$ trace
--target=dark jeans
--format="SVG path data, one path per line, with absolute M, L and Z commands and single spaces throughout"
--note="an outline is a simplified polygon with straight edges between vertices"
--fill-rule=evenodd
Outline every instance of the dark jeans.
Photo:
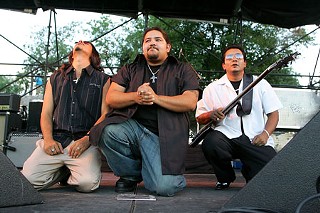
M 227 138 L 224 134 L 215 130 L 210 131 L 204 139 L 202 145 L 202 149 L 207 160 L 213 167 L 216 177 L 219 182 L 233 182 L 236 178 L 234 170 L 230 162 L 234 159 L 240 159 L 243 165 L 241 171 L 243 175 L 247 182 L 251 180 L 276 154 L 276 151 L 270 146 L 257 146 L 252 144 L 249 138 L 245 135 L 232 139 Z

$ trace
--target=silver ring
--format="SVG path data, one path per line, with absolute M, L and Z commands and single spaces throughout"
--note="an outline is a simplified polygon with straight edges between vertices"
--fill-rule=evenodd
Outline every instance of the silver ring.
M 218 121 L 219 121 L 219 118 L 215 119 Z
M 80 147 L 75 148 L 78 150 L 80 150 Z
M 56 150 L 53 148 L 52 147 L 51 152 L 54 152 Z

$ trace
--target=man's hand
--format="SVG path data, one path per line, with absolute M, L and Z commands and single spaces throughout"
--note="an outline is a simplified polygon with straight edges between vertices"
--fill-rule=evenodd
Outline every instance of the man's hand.
M 89 137 L 88 136 L 84 136 L 84 137 L 78 140 L 71 144 L 70 144 L 68 153 L 70 157 L 75 158 L 81 157 L 80 156 L 81 154 L 88 149 L 89 146 L 91 145 L 89 141 Z
M 213 121 L 218 122 L 223 119 L 225 118 L 225 116 L 222 111 L 223 109 L 224 108 L 219 108 L 219 109 L 211 111 L 210 117 Z
M 63 148 L 61 144 L 61 143 L 58 142 L 54 140 L 53 139 L 49 140 L 44 139 L 44 149 L 45 153 L 47 153 L 49 155 L 55 155 L 63 153 Z
M 154 104 L 155 98 L 155 94 L 153 90 L 149 85 L 151 84 L 149 83 L 145 83 L 139 87 L 137 91 L 137 103 L 141 105 L 150 105 Z
M 267 143 L 269 136 L 264 130 L 263 132 L 258 135 L 256 135 L 253 139 L 251 143 L 254 145 L 259 146 L 263 146 Z

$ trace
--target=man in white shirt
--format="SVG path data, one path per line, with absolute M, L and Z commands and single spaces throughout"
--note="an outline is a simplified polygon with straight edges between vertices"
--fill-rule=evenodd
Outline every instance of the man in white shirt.
M 269 83 L 264 79 L 259 82 L 253 89 L 250 97 L 249 93 L 242 98 L 240 106 L 233 108 L 229 114 L 224 115 L 222 112 L 225 107 L 237 97 L 247 85 L 243 83 L 251 80 L 245 80 L 252 77 L 251 81 L 258 77 L 245 74 L 246 60 L 246 55 L 244 49 L 238 45 L 230 45 L 222 52 L 222 67 L 227 73 L 218 80 L 211 83 L 204 89 L 202 98 L 197 104 L 196 118 L 199 124 L 206 124 L 212 120 L 215 122 L 216 127 L 209 132 L 204 139 L 202 145 L 202 149 L 207 160 L 213 167 L 218 181 L 216 185 L 216 190 L 227 189 L 232 181 L 234 181 L 236 177 L 231 164 L 232 159 L 240 159 L 243 165 L 241 172 L 248 183 L 251 179 L 277 154 L 273 147 L 274 141 L 270 136 L 277 126 L 279 119 L 279 110 L 282 106 L 278 98 Z M 244 99 L 248 100 L 249 104 L 242 103 Z

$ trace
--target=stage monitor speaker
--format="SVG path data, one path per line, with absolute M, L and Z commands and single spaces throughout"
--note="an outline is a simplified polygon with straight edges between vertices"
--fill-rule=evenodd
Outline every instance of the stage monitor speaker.
M 16 113 L 8 112 L 0 112 L 0 150 L 4 150 L 3 149 L 4 144 L 6 144 L 8 137 L 9 133 L 13 131 L 18 131 L 21 129 L 22 121 L 21 115 Z
M 38 101 L 36 102 L 30 102 L 29 105 L 29 109 L 27 125 L 27 131 L 30 132 L 41 132 L 40 123 L 40 119 L 42 108 L 43 103 L 42 101 Z
M 40 204 L 44 202 L 43 198 L 41 195 L 30 183 L 22 174 L 12 163 L 4 154 L 1 150 L 0 153 L 0 189 L 1 193 L 0 200 L 0 207 L 20 206 L 25 205 L 36 204 Z
M 21 168 L 22 168 L 24 163 L 26 160 L 32 153 L 36 147 L 36 142 L 43 137 L 41 133 L 29 133 L 31 132 L 26 133 L 18 132 L 12 132 L 14 133 L 10 133 L 8 138 L 8 142 L 4 148 L 6 149 L 6 153 L 7 157 L 11 160 L 16 167 Z
M 242 189 L 224 205 L 220 212 L 227 212 L 228 209 L 236 209 L 248 207 L 268 209 L 276 212 L 289 213 L 296 212 L 297 207 L 307 199 L 317 194 L 319 185 L 318 180 L 320 173 L 320 112 L 313 117 L 277 155 Z M 305 203 L 300 212 L 319 212 L 320 204 L 319 198 Z

